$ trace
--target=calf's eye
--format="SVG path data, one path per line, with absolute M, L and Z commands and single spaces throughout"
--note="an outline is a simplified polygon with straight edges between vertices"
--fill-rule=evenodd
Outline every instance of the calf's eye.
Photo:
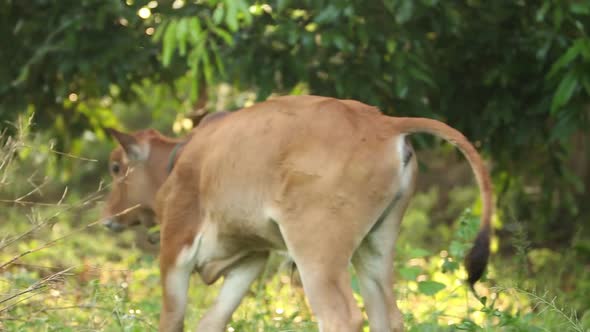
M 114 174 L 118 174 L 120 170 L 120 167 L 118 163 L 113 163 L 111 166 L 111 170 L 113 173 Z

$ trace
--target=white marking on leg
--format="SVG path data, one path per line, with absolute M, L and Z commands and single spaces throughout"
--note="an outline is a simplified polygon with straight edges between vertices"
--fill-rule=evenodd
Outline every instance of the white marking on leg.
M 404 160 L 407 147 L 405 139 L 406 135 L 401 135 L 397 137 L 397 142 L 396 142 L 398 154 L 399 156 L 400 166 L 398 170 L 398 175 L 400 180 L 399 187 L 400 192 L 405 192 L 409 187 L 413 177 L 413 168 L 407 166 L 410 166 L 411 162 L 404 166 Z
M 190 266 L 191 268 L 195 265 L 198 253 L 201 245 L 202 237 L 203 232 L 199 232 L 195 238 L 190 246 L 186 246 L 182 249 L 177 257 L 176 262 L 176 267 Z
M 179 310 L 178 314 L 183 314 L 187 303 L 189 281 L 191 269 L 186 267 L 175 267 L 169 271 L 166 276 L 166 286 L 167 296 L 172 299 L 174 304 L 174 308 L 180 309 Z
M 392 266 L 394 250 L 400 223 L 407 203 L 400 201 L 388 214 L 380 228 L 370 234 L 370 238 L 355 252 L 354 264 L 360 284 L 361 294 L 365 302 L 365 306 L 371 331 L 404 331 L 395 327 L 404 326 L 391 289 L 393 283 L 392 276 Z M 413 172 L 413 167 L 409 167 L 409 172 Z M 373 246 L 369 244 L 378 244 Z
M 191 245 L 183 247 L 176 259 L 175 264 L 167 273 L 165 283 L 167 295 L 173 302 L 174 308 L 178 308 L 179 312 L 176 314 L 184 314 L 185 307 L 187 303 L 189 281 L 191 272 L 194 267 L 201 242 L 202 233 L 200 231 L 193 241 Z
M 275 221 L 280 220 L 280 214 L 278 210 L 273 206 L 265 206 L 263 209 L 263 213 L 265 218 L 268 219 L 273 220 Z
M 400 189 L 404 191 L 405 192 L 409 189 L 413 180 L 413 174 L 414 170 L 413 167 L 406 167 L 403 174 L 400 178 Z M 407 164 L 411 166 L 411 162 Z
M 242 261 L 238 262 L 225 277 L 223 285 L 219 294 L 214 304 L 205 315 L 199 323 L 197 330 L 199 332 L 220 331 L 224 330 L 227 323 L 245 295 L 246 295 L 252 283 L 264 268 L 267 256 L 259 256 L 247 257 Z
M 233 312 L 243 297 L 247 292 L 251 284 L 259 274 L 264 266 L 265 260 L 254 260 L 247 258 L 245 260 L 249 260 L 233 270 L 225 277 L 224 284 L 219 294 L 220 301 L 216 303 L 219 311 L 231 314 Z
M 405 134 L 401 134 L 403 135 L 399 135 L 396 139 L 397 139 L 396 145 L 397 143 L 397 149 L 399 156 L 400 161 L 402 161 L 403 163 L 405 149 L 406 149 L 405 139 L 406 135 Z

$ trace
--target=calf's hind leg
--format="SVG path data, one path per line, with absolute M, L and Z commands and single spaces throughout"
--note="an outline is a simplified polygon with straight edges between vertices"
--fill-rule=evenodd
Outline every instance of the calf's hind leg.
M 341 226 L 347 224 L 341 220 L 322 220 L 321 216 L 313 216 L 307 215 L 300 218 L 306 222 L 294 222 L 288 221 L 281 226 L 281 230 L 289 251 L 295 262 L 300 273 L 305 293 L 309 301 L 311 308 L 319 323 L 319 332 L 361 332 L 363 321 L 362 315 L 353 296 L 348 269 L 350 258 L 355 247 L 361 241 L 354 238 L 358 235 L 352 230 Z M 327 228 L 330 232 L 322 232 L 317 229 L 318 225 Z
M 400 219 L 390 215 L 379 228 L 368 234 L 353 256 L 353 262 L 358 278 L 362 297 L 363 297 L 371 331 L 388 332 L 403 332 L 403 317 L 398 307 L 392 290 L 393 284 L 393 262 L 395 242 L 397 235 L 397 226 Z
M 368 317 L 371 331 L 388 332 L 403 332 L 403 317 L 397 306 L 393 291 L 393 263 L 396 240 L 402 219 L 412 194 L 415 180 L 415 162 L 412 162 L 412 173 L 404 175 L 410 177 L 405 187 L 398 189 L 398 192 L 384 212 L 382 216 L 363 240 L 361 244 L 354 254 L 353 261 L 358 278 Z

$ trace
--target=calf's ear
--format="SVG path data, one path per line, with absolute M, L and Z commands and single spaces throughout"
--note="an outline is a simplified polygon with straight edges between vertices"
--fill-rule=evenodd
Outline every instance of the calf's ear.
M 127 156 L 131 160 L 136 160 L 140 161 L 147 160 L 149 153 L 149 145 L 145 143 L 139 142 L 135 136 L 125 133 L 124 133 L 112 128 L 105 128 L 105 131 L 115 138 L 124 150 Z

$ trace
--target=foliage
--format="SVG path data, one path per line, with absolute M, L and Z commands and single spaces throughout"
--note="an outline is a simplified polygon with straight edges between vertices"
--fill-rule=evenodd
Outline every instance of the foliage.
M 0 60 L 4 64 L 0 70 L 0 119 L 14 121 L 17 114 L 35 111 L 38 127 L 54 129 L 53 135 L 61 138 L 58 145 L 63 148 L 66 139 L 68 149 L 73 144 L 69 139 L 77 138 L 86 129 L 95 129 L 117 122 L 105 109 L 111 99 L 130 100 L 136 96 L 132 87 L 146 79 L 157 79 L 162 83 L 169 82 L 184 72 L 184 65 L 166 69 L 161 66 L 158 60 L 158 46 L 152 42 L 147 30 L 149 24 L 157 18 L 145 21 L 135 13 L 146 1 L 128 5 L 118 0 L 50 1 L 44 0 L 22 1 L 2 0 L 0 4 L 0 35 L 5 45 L 0 53 Z
M 102 126 L 121 126 L 111 111 L 116 103 L 134 105 L 127 112 L 134 118 L 168 120 L 193 109 L 199 97 L 215 94 L 217 83 L 228 82 L 239 91 L 254 90 L 259 101 L 274 93 L 310 93 L 356 99 L 380 106 L 387 114 L 438 117 L 461 130 L 491 155 L 501 198 L 510 197 L 502 208 L 526 223 L 535 242 L 570 238 L 576 227 L 559 227 L 560 232 L 553 232 L 562 218 L 579 219 L 590 214 L 580 203 L 588 199 L 588 175 L 571 169 L 579 149 L 589 150 L 589 146 L 572 144 L 572 137 L 586 134 L 589 123 L 588 100 L 590 93 L 590 39 L 587 33 L 590 15 L 590 4 L 583 1 L 494 2 L 473 0 L 462 2 L 427 0 L 338 1 L 278 0 L 265 2 L 240 0 L 175 1 L 119 0 L 52 1 L 38 0 L 23 2 L 4 0 L 0 5 L 0 37 L 12 47 L 1 50 L 0 59 L 5 64 L 0 71 L 0 120 L 14 121 L 16 114 L 35 112 L 39 128 L 51 128 L 58 150 L 70 150 L 87 128 L 97 132 L 100 140 Z M 156 90 L 170 90 L 160 95 L 161 100 L 180 100 L 171 108 L 159 102 L 145 104 L 139 92 L 147 85 Z

